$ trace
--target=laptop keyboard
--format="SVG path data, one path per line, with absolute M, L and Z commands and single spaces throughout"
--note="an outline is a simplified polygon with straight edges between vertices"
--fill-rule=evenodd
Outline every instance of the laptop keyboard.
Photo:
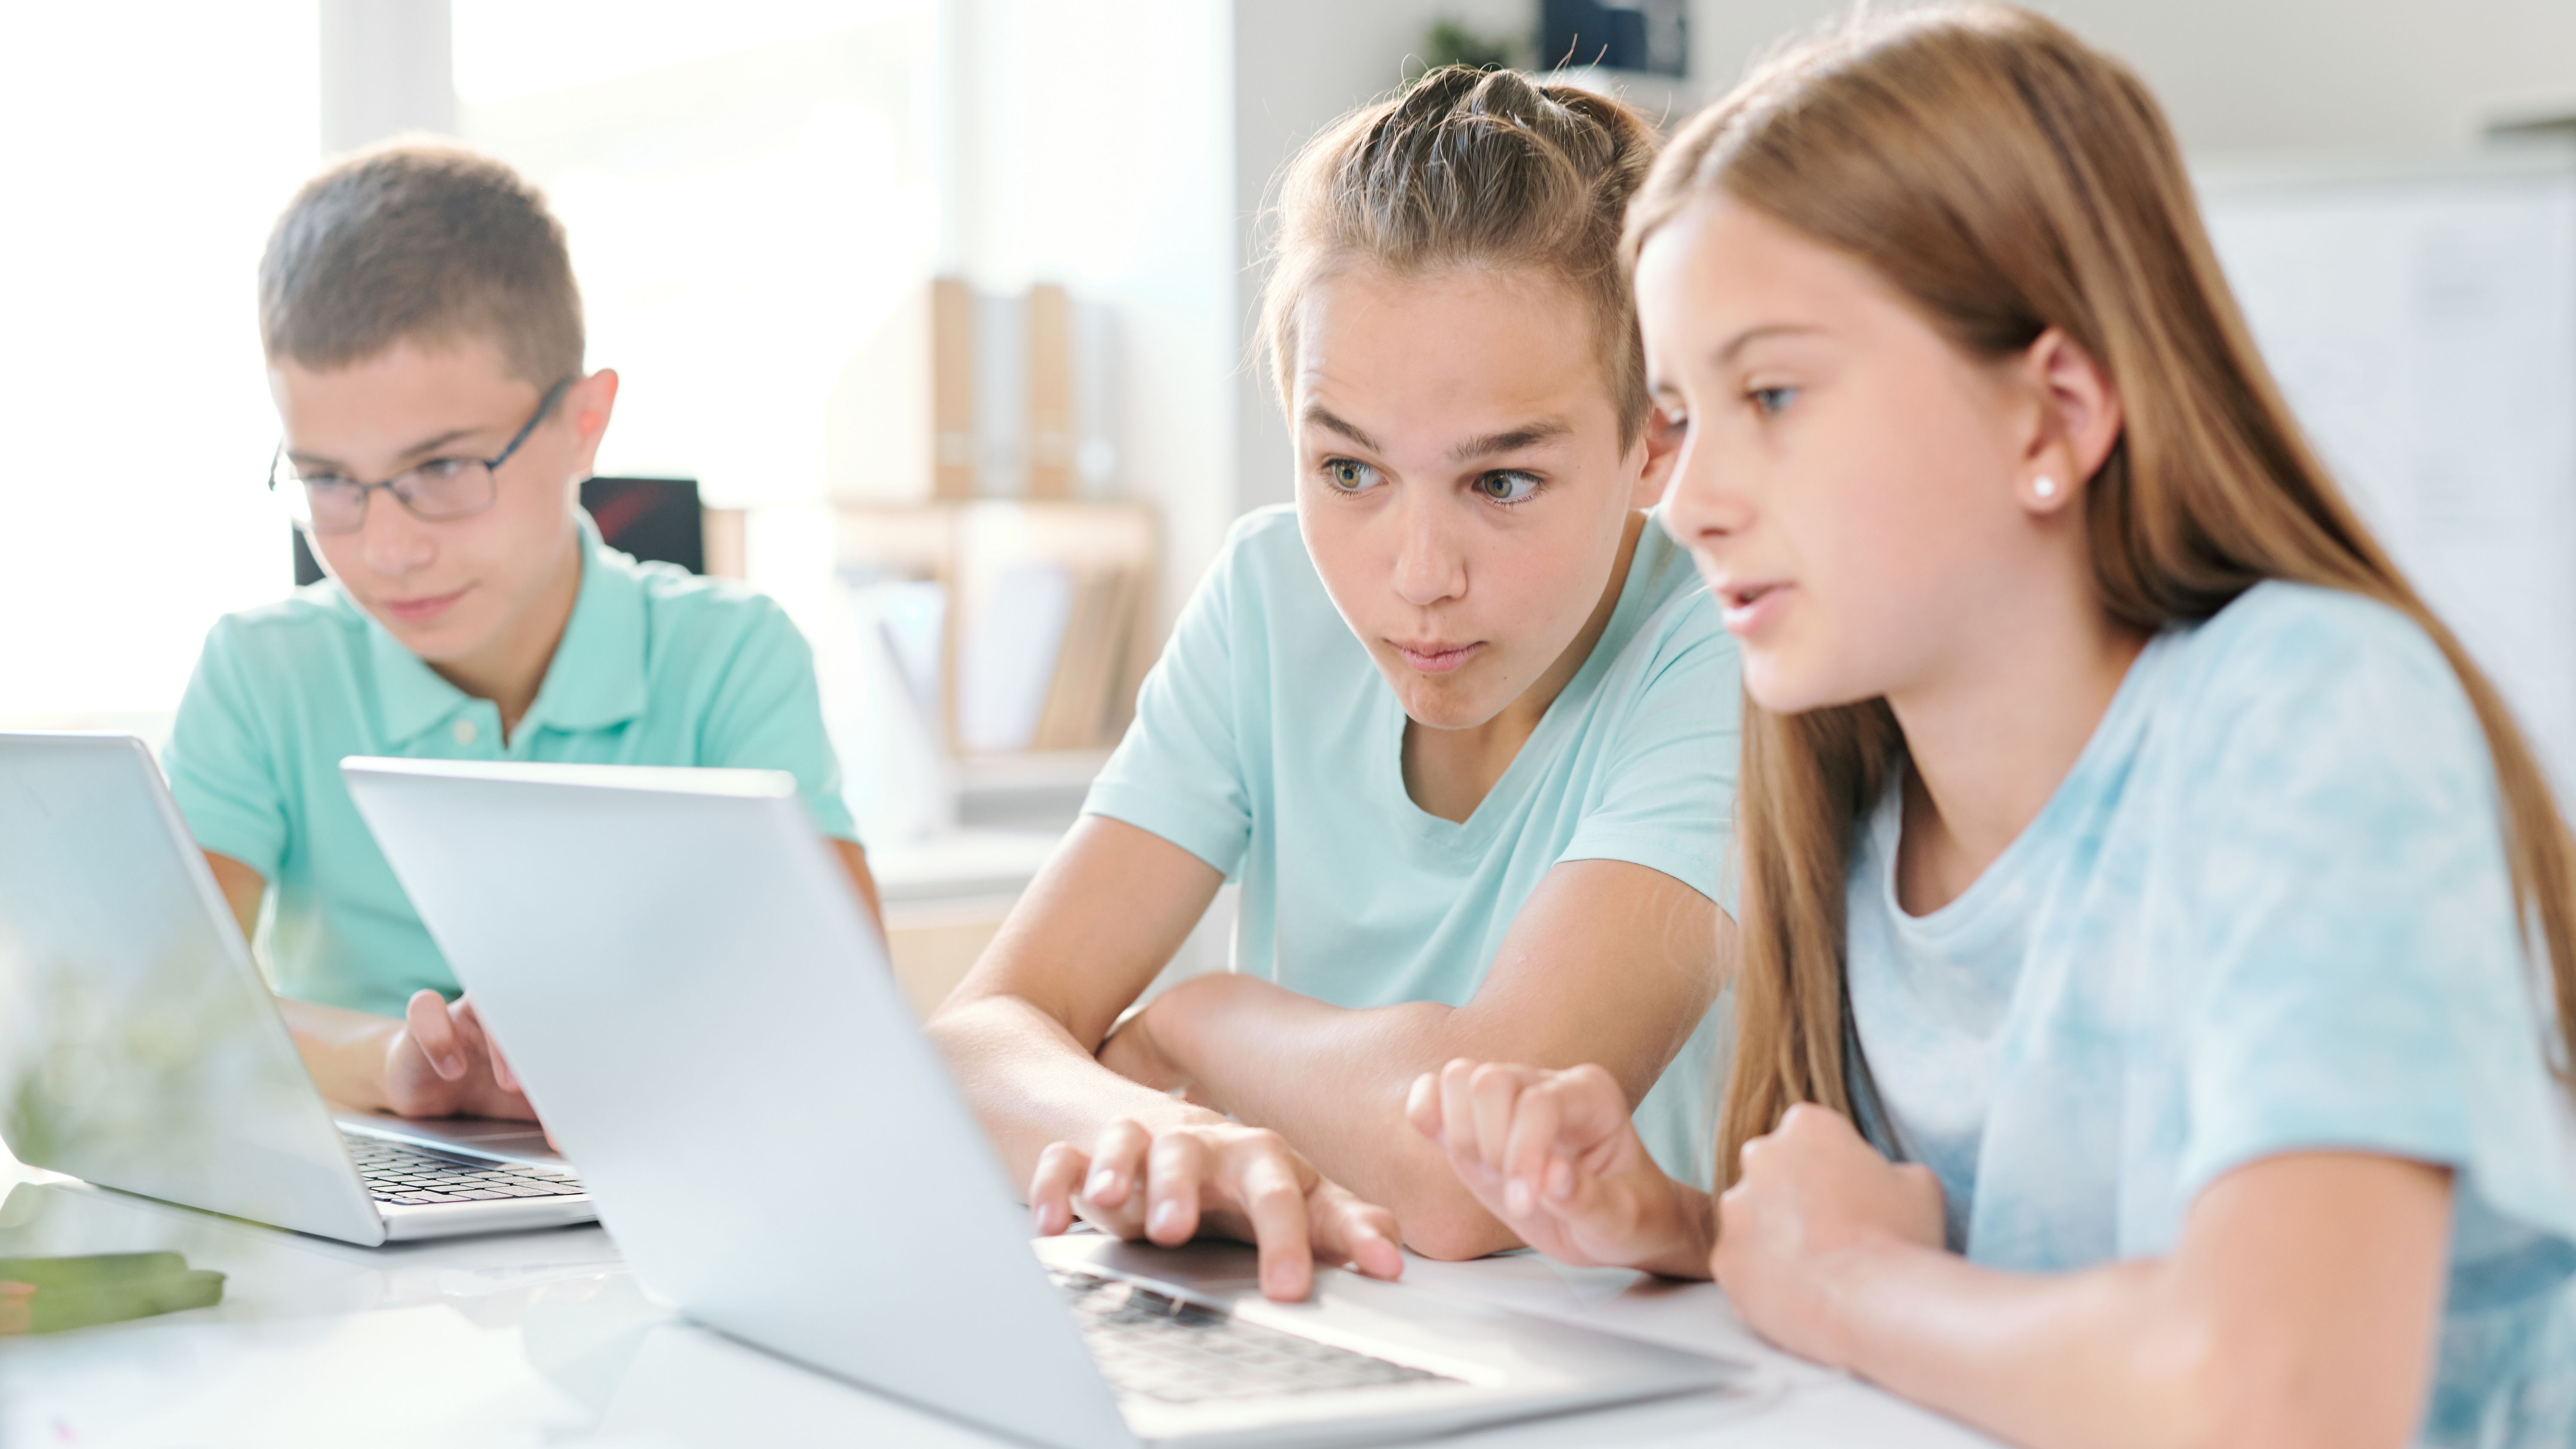
M 527 1163 L 502 1163 L 434 1150 L 343 1130 L 344 1141 L 373 1199 L 382 1203 L 409 1205 L 473 1202 L 577 1195 L 585 1190 L 569 1170 Z
M 1180 1405 L 1220 1400 L 1302 1394 L 1411 1384 L 1455 1383 L 1455 1379 L 1262 1326 L 1128 1282 L 1053 1268 L 1050 1276 L 1066 1292 L 1088 1346 L 1116 1391 Z

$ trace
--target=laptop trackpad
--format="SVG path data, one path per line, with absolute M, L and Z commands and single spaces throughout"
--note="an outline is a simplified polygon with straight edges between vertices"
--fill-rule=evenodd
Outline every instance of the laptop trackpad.
M 1122 1242 L 1103 1244 L 1086 1255 L 1092 1263 L 1121 1274 L 1186 1291 L 1220 1295 L 1258 1290 L 1258 1254 L 1252 1246 L 1228 1241 L 1202 1239 L 1170 1249 L 1148 1243 Z
M 534 1122 L 473 1117 L 418 1119 L 334 1107 L 333 1116 L 340 1125 L 370 1135 L 387 1137 L 422 1145 L 460 1150 L 471 1154 L 558 1165 L 569 1165 L 548 1144 L 540 1127 Z

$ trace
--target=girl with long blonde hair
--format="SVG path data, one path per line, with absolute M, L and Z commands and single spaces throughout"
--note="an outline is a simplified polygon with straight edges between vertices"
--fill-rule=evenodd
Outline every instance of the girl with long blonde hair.
M 2028 11 L 1973 6 L 1859 24 L 1783 55 L 1686 128 L 1633 203 L 1627 235 L 1656 400 L 1687 435 L 1667 508 L 1744 651 L 1739 1030 L 1721 1132 L 1722 1196 L 1668 1179 L 1643 1158 L 1602 1074 L 1459 1061 L 1415 1084 L 1411 1117 L 1522 1239 L 1567 1259 L 1714 1277 L 1764 1336 L 2025 1444 L 2564 1445 L 2576 1437 L 2576 1185 L 2561 1083 L 2576 1002 L 2576 907 L 2569 838 L 2541 769 L 2496 692 L 2389 560 L 2301 439 L 2228 294 L 2161 112 L 2131 72 Z

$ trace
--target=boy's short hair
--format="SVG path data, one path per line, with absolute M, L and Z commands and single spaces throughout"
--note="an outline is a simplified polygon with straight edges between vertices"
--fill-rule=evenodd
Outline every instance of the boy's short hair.
M 278 219 L 259 266 L 260 319 L 266 356 L 322 371 L 361 362 L 406 339 L 429 345 L 482 337 L 498 345 L 512 374 L 542 389 L 582 369 L 585 338 L 581 304 L 561 226 L 536 187 L 500 161 L 451 144 L 405 138 L 341 159 L 307 182 Z

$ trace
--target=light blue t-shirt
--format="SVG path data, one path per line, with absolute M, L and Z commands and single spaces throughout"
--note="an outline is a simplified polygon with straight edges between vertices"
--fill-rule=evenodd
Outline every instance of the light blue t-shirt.
M 1246 515 L 1185 610 L 1140 695 L 1136 719 L 1084 805 L 1176 843 L 1242 883 L 1233 967 L 1345 1009 L 1427 1000 L 1462 1006 L 1473 997 L 1528 895 L 1559 861 L 1608 858 L 1657 869 L 1720 903 L 1737 753 L 1738 656 L 1686 554 L 1650 519 L 1605 633 L 1496 785 L 1463 824 L 1429 815 L 1412 802 L 1401 777 L 1404 708 L 1327 595 L 1288 507 Z M 1703 1184 L 1712 1180 L 1717 1012 L 1710 1013 L 1636 1112 L 1641 1135 L 1670 1173 Z
M 605 545 L 586 513 L 580 520 L 584 567 L 574 608 L 533 705 L 504 745 L 497 706 L 461 692 L 385 631 L 326 579 L 279 603 L 222 617 L 210 631 L 162 758 L 172 792 L 200 847 L 246 863 L 269 881 L 275 912 L 268 939 L 268 966 L 286 996 L 397 1016 L 412 993 L 427 986 L 452 997 L 460 989 L 349 797 L 337 766 L 347 756 L 763 768 L 790 771 L 821 834 L 856 839 L 821 714 L 811 654 L 801 634 L 772 600 L 743 586 L 632 558 Z
M 2200 626 L 2163 633 L 2137 659 L 2081 756 L 2038 816 L 1965 892 L 1928 916 L 1905 916 L 1893 894 L 1900 793 L 1892 789 L 1865 827 L 1850 875 L 1849 991 L 1856 1029 L 1887 1120 L 1873 1125 L 1881 1146 L 1934 1168 L 1948 1196 L 1952 1247 L 2000 1270 L 2056 1272 L 2174 1250 L 2194 1196 L 2223 1172 L 2272 1154 L 2357 1149 L 2453 1168 L 2456 1212 L 2439 1364 L 2423 1440 L 2440 1445 L 2511 1446 L 2576 1443 L 2576 1186 L 2566 1101 L 2548 1072 L 2553 1018 L 2517 935 L 2492 759 L 2463 690 L 2430 638 L 2397 611 L 2343 592 L 2265 582 Z

